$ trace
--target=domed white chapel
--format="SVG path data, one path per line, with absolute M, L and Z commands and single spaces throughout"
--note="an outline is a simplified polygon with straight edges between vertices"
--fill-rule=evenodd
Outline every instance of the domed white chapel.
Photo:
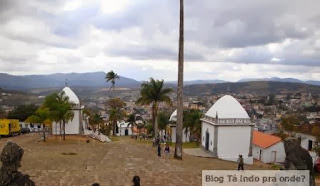
M 233 97 L 229 95 L 225 95 L 216 102 L 207 112 L 202 120 L 201 132 L 202 142 L 202 148 L 212 153 L 214 156 L 224 160 L 237 161 L 240 154 L 242 155 L 246 164 L 253 164 L 252 151 L 252 143 L 253 129 L 254 125 L 251 121 L 249 116 L 245 110 L 237 100 Z
M 67 123 L 66 122 L 65 129 L 65 134 L 82 134 L 84 133 L 85 125 L 84 127 L 85 123 L 83 116 L 83 110 L 84 106 L 82 106 L 79 99 L 75 93 L 73 92 L 71 88 L 66 85 L 61 92 L 65 91 L 64 92 L 66 97 L 67 96 L 69 99 L 69 101 L 72 105 L 72 110 L 74 114 L 74 118 Z M 53 122 L 52 127 L 52 134 L 56 135 L 60 134 L 60 124 L 55 122 Z M 61 132 L 62 134 L 63 132 L 63 128 Z

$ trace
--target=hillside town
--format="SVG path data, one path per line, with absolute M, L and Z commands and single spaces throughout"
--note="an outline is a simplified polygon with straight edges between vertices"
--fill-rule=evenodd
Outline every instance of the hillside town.
M 116 186 L 120 185 L 147 186 L 225 186 L 234 185 L 241 186 L 290 185 L 313 186 L 320 185 L 320 80 L 320 1 L 271 1 L 267 0 L 251 1 L 246 0 L 229 2 L 218 0 L 189 1 L 101 0 L 85 1 L 77 0 L 63 1 L 59 0 L 41 1 L 0 0 L 0 186 L 33 186 L 37 185 L 52 186 Z
M 189 120 L 185 119 L 184 123 L 182 142 L 201 145 L 201 150 L 184 149 L 185 153 L 192 156 L 212 157 L 235 162 L 237 161 L 239 153 L 243 155 L 243 162 L 248 165 L 255 165 L 257 160 L 270 165 L 282 166 L 286 156 L 284 145 L 284 139 L 289 135 L 293 136 L 289 132 L 294 131 L 294 137 L 301 141 L 301 148 L 308 150 L 313 163 L 316 167 L 318 159 L 317 145 L 320 133 L 316 133 L 314 128 L 319 127 L 320 116 L 319 107 L 319 95 L 308 93 L 287 94 L 263 96 L 255 96 L 251 94 L 233 94 L 227 93 L 202 97 L 184 97 L 183 107 L 187 114 L 197 111 L 201 120 L 201 125 L 194 123 L 188 124 Z M 35 111 L 35 116 L 41 114 L 41 107 L 29 105 L 21 105 L 16 107 L 2 106 L 2 118 L 21 118 L 21 113 L 26 114 L 30 112 L 28 118 L 20 121 L 21 132 L 28 133 L 39 133 L 39 140 L 50 140 L 51 136 L 58 136 L 63 134 L 63 140 L 68 139 L 68 135 L 85 135 L 103 142 L 110 142 L 115 139 L 110 136 L 126 136 L 148 142 L 155 132 L 152 126 L 152 104 L 139 104 L 142 94 L 142 88 L 138 93 L 126 91 L 116 98 L 110 97 L 99 97 L 96 102 L 87 103 L 82 101 L 72 89 L 67 85 L 59 92 L 72 104 L 71 108 L 73 119 L 68 121 L 61 129 L 61 122 L 50 122 L 35 120 L 30 115 Z M 176 134 L 177 110 L 173 100 L 172 106 L 160 101 L 158 107 L 160 116 L 166 120 L 165 124 L 159 119 L 159 134 L 160 142 L 175 143 L 177 139 Z M 118 115 L 115 121 L 112 104 L 118 105 L 121 103 L 119 114 L 123 111 L 123 116 Z M 284 123 L 287 119 L 293 117 L 291 131 Z M 232 139 L 232 133 L 237 134 L 237 142 L 232 140 L 227 144 L 228 139 Z M 51 95 L 41 98 L 45 106 Z M 174 100 L 174 96 L 171 92 L 167 98 Z M 2 100 L 13 95 L 7 94 L 2 96 Z M 6 126 L 4 119 L 1 124 Z M 18 130 L 13 135 L 18 134 Z M 184 114 L 186 118 L 190 117 Z

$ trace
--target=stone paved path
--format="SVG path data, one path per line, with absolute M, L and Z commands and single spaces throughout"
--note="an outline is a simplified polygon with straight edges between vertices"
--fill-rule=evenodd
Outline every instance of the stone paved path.
M 157 158 L 156 149 L 148 145 L 138 143 L 129 138 L 120 138 L 120 141 L 116 141 L 111 143 L 103 143 L 93 140 L 89 143 L 86 143 L 86 138 L 80 139 L 69 139 L 65 142 L 60 143 L 59 140 L 50 140 L 46 143 L 34 141 L 38 137 L 29 135 L 10 138 L 15 142 L 22 146 L 25 150 L 25 154 L 22 161 L 21 171 L 30 175 L 32 180 L 36 181 L 36 185 L 90 185 L 96 181 L 102 185 L 110 185 L 114 186 L 121 185 L 132 185 L 131 180 L 134 175 L 139 175 L 141 178 L 142 185 L 184 185 L 189 186 L 201 185 L 201 171 L 217 169 L 226 170 L 233 170 L 237 167 L 236 163 L 216 159 L 195 157 L 184 154 L 182 161 L 173 159 L 171 154 L 169 159 Z M 262 169 L 262 166 L 246 166 L 245 169 Z M 5 143 L 9 139 L 0 139 L 0 146 L 1 150 Z M 63 155 L 73 153 L 76 155 Z
M 188 149 L 182 149 L 184 150 L 182 151 L 188 155 L 189 155 L 200 157 L 209 158 L 213 158 L 215 157 L 211 154 L 207 152 L 206 152 L 200 148 L 192 148 Z

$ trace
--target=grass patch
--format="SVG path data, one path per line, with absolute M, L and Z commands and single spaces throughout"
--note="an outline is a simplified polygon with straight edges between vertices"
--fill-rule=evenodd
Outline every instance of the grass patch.
M 191 148 L 198 148 L 201 146 L 196 144 L 198 143 L 196 142 L 186 142 L 182 144 L 182 147 L 186 149 Z M 172 147 L 175 147 L 175 143 L 171 143 L 170 145 L 170 143 L 168 144 Z
M 281 166 L 279 165 L 274 164 L 270 167 L 274 170 L 280 170 Z

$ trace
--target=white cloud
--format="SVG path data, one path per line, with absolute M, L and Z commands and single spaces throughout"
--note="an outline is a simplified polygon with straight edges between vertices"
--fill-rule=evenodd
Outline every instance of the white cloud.
M 32 0 L 28 3 L 18 0 L 0 2 L 0 71 L 15 74 L 41 74 L 61 72 L 107 71 L 113 69 L 119 74 L 140 80 L 145 80 L 151 77 L 174 81 L 177 77 L 177 72 L 179 13 L 178 1 L 167 0 L 155 1 L 138 0 L 133 2 L 129 0 L 94 0 L 90 1 L 80 0 L 65 1 L 61 0 L 50 1 Z M 221 79 L 233 81 L 243 78 L 281 77 L 291 77 L 318 80 L 320 76 L 320 25 L 318 21 L 320 17 L 320 3 L 316 0 L 304 2 L 296 0 L 272 1 L 266 0 L 255 2 L 245 0 L 226 5 L 223 0 L 204 0 L 200 2 L 185 1 L 185 80 L 204 79 Z

